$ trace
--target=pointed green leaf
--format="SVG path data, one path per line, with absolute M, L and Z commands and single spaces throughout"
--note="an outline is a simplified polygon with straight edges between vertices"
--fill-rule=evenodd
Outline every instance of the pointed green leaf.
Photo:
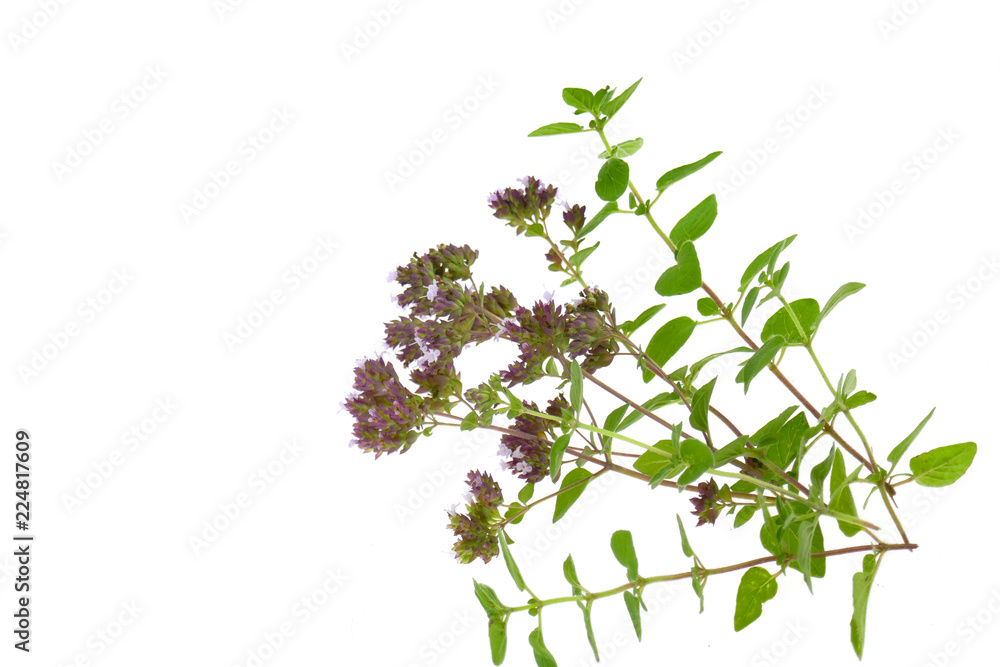
M 636 90 L 642 80 L 641 78 L 616 97 L 605 103 L 600 111 L 610 120 L 622 107 Z
M 627 577 L 629 581 L 635 581 L 638 577 L 638 564 L 631 532 L 627 530 L 619 530 L 614 532 L 611 539 L 611 548 L 616 558 L 627 570 Z
M 817 327 L 821 321 L 827 317 L 834 307 L 846 298 L 862 290 L 865 286 L 864 284 L 855 282 L 849 282 L 839 288 L 830 298 L 822 310 L 816 322 Z
M 581 607 L 583 614 L 586 631 L 589 643 L 595 656 L 595 661 L 600 661 L 600 655 L 597 646 L 592 625 L 591 612 L 591 606 L 593 601 L 592 600 L 585 605 Z
M 812 546 L 814 534 L 817 527 L 817 522 L 816 517 L 800 522 L 797 535 L 798 539 L 798 544 L 797 559 L 806 584 L 811 594 L 812 592 L 811 576 L 812 572 Z
M 761 289 L 760 287 L 752 287 L 749 291 L 742 307 L 741 318 L 741 324 L 745 325 L 748 318 L 753 309 Z
M 850 486 L 847 481 L 845 461 L 841 450 L 837 449 L 834 458 L 831 474 L 831 499 L 829 505 L 830 509 L 857 518 L 857 510 Z M 838 521 L 838 525 L 842 533 L 848 537 L 852 537 L 862 530 L 860 526 L 842 521 Z
M 569 472 L 563 479 L 560 490 L 568 489 L 557 496 L 555 502 L 555 508 L 553 518 L 553 523 L 559 521 L 582 494 L 589 482 L 589 478 L 592 477 L 592 473 L 582 468 L 578 468 Z M 578 483 L 580 484 L 572 488 L 568 488 Z
M 688 467 L 680 476 L 677 481 L 679 487 L 685 486 L 698 479 L 714 465 L 714 457 L 712 451 L 702 442 L 691 439 L 682 441 L 680 452 L 681 458 Z
M 660 328 L 652 337 L 647 347 L 646 353 L 658 366 L 663 367 L 669 359 L 673 357 L 687 341 L 695 330 L 695 323 L 690 317 L 682 316 L 669 321 Z M 651 379 L 653 373 L 646 371 Z
M 680 402 L 680 399 L 675 392 L 664 392 L 643 403 L 642 407 L 648 411 L 654 411 L 666 405 Z M 645 416 L 642 412 L 634 409 L 621 423 L 616 430 L 620 432 L 624 430 L 641 419 Z
M 600 241 L 594 245 L 588 248 L 583 249 L 568 258 L 569 263 L 577 267 L 581 266 L 586 259 L 600 246 Z
M 582 586 L 579 582 L 574 562 L 570 553 L 564 562 L 563 567 L 564 576 L 574 589 L 573 595 L 579 595 L 578 590 L 582 590 Z
M 713 193 L 702 201 L 678 221 L 671 231 L 669 236 L 675 245 L 679 246 L 685 241 L 693 241 L 701 237 L 710 229 L 718 214 L 717 201 L 716 197 Z
M 743 455 L 743 453 L 748 443 L 748 436 L 742 435 L 731 442 L 714 453 L 714 467 L 719 468 L 735 459 Z
M 634 320 L 627 321 L 618 327 L 626 336 L 630 336 L 642 326 L 650 320 L 664 308 L 666 307 L 666 304 L 659 304 L 649 308 L 644 311 Z
M 562 435 L 556 439 L 551 448 L 550 453 L 550 476 L 553 482 L 558 481 L 561 473 L 561 467 L 563 458 L 567 447 L 571 439 L 572 433 L 568 433 Z
M 745 389 L 745 393 L 747 393 L 751 382 L 756 376 L 770 364 L 777 353 L 784 345 L 784 339 L 778 335 L 767 340 L 763 344 L 745 364 L 737 376 L 737 382 L 743 382 Z
M 703 297 L 698 300 L 696 306 L 700 314 L 707 317 L 711 317 L 720 313 L 719 307 L 714 300 L 708 297 Z
M 739 527 L 748 522 L 753 516 L 757 508 L 752 505 L 746 505 L 739 510 L 734 521 L 734 527 Z
M 721 155 L 721 151 L 717 151 L 712 153 L 698 161 L 671 170 L 662 175 L 658 180 L 656 184 L 656 188 L 661 191 L 678 181 L 700 170 Z
M 693 428 L 699 431 L 709 431 L 708 416 L 711 398 L 717 378 L 716 376 L 708 383 L 696 390 L 691 401 L 691 408 L 690 423 Z
M 685 241 L 678 249 L 675 255 L 677 264 L 668 268 L 663 272 L 655 285 L 656 292 L 662 296 L 672 296 L 690 293 L 698 289 L 702 283 L 700 263 L 694 245 L 689 241 Z
M 614 157 L 623 158 L 631 156 L 640 150 L 644 143 L 642 138 L 635 138 L 637 139 L 628 140 L 612 146 L 611 151 L 602 151 L 598 156 L 599 159 L 606 159 L 610 157 Z
M 734 620 L 734 627 L 737 632 L 748 626 L 761 616 L 763 603 L 773 598 L 776 594 L 778 586 L 775 580 L 764 568 L 754 567 L 747 570 L 742 577 L 738 590 Z
M 534 483 L 527 483 L 520 491 L 518 494 L 518 498 L 520 502 L 525 504 L 530 501 L 533 495 L 534 487 Z
M 852 410 L 877 400 L 877 396 L 870 392 L 863 390 L 861 390 L 848 397 L 846 401 L 847 408 Z
M 585 89 L 579 88 L 564 88 L 562 92 L 562 98 L 568 105 L 577 109 L 585 111 L 593 111 L 594 94 Z
M 694 553 L 691 547 L 682 522 L 678 513 L 676 517 L 680 533 L 681 539 L 682 550 L 686 557 L 693 557 Z
M 561 122 L 559 123 L 554 123 L 543 126 L 531 132 L 528 136 L 533 137 L 548 136 L 581 132 L 588 131 L 577 123 Z
M 606 219 L 612 214 L 617 213 L 625 213 L 619 209 L 616 200 L 605 204 L 597 214 L 587 222 L 576 236 L 581 239 L 592 232 Z
M 796 345 L 805 342 L 787 309 L 782 308 L 769 318 L 762 329 L 761 336 L 763 341 L 775 336 L 782 336 L 788 345 Z M 791 302 L 789 306 L 808 338 L 814 333 L 819 311 L 819 305 L 816 300 L 808 298 Z
M 963 476 L 970 466 L 977 452 L 977 445 L 972 442 L 967 442 L 934 449 L 928 452 L 915 457 L 910 460 L 910 468 L 916 482 L 921 485 L 931 487 L 941 487 L 950 485 Z
M 665 466 L 678 463 L 674 456 L 673 444 L 671 440 L 661 440 L 654 445 L 654 448 L 659 451 L 646 451 L 636 460 L 633 466 L 636 470 L 644 474 L 652 476 L 656 474 Z
M 503 531 L 501 530 L 499 536 L 499 540 L 503 557 L 506 565 L 513 580 L 519 591 L 524 591 L 526 586 L 518 567 L 511 554 Z
M 877 564 L 876 557 L 868 553 L 864 558 L 862 571 L 853 575 L 853 614 L 850 624 L 851 642 L 859 659 L 862 657 L 865 639 L 865 628 L 868 602 L 875 575 L 877 571 Z
M 773 266 L 777 258 L 784 249 L 794 241 L 797 235 L 792 235 L 770 247 L 753 260 L 746 270 L 741 280 L 740 289 L 741 292 L 747 288 L 750 284 L 765 267 Z
M 529 643 L 533 649 L 536 663 L 538 667 L 557 667 L 556 661 L 545 645 L 542 634 L 541 628 L 535 628 L 529 635 Z
M 743 346 L 722 352 L 714 353 L 694 363 L 690 367 L 690 372 L 693 376 L 697 376 L 706 365 L 713 360 L 722 356 L 735 353 L 752 353 L 753 349 Z
M 624 591 L 624 600 L 636 634 L 639 641 L 641 641 L 641 621 L 638 598 L 632 593 L 628 591 Z
M 498 666 L 502 664 L 505 658 L 507 643 L 507 616 L 502 616 L 489 619 L 488 629 L 492 660 L 494 665 Z
M 692 575 L 691 579 L 693 588 L 700 601 L 699 614 L 704 612 L 704 586 L 699 574 L 699 570 L 697 566 L 694 567 L 692 567 Z
M 895 464 L 899 462 L 902 457 L 915 440 L 934 414 L 936 408 L 931 410 L 928 414 L 906 438 L 890 452 L 887 458 L 889 462 Z
M 612 158 L 604 162 L 599 172 L 595 186 L 595 191 L 602 200 L 611 202 L 620 198 L 628 188 L 629 176 L 629 167 L 626 162 L 618 158 Z
M 571 388 L 570 392 L 571 398 L 571 405 L 575 414 L 578 415 L 582 406 L 583 392 L 583 380 L 581 367 L 578 362 L 574 360 L 570 365 L 570 372 Z
M 508 608 L 500 602 L 494 590 L 487 585 L 481 584 L 473 580 L 475 593 L 477 598 L 489 617 L 507 614 Z

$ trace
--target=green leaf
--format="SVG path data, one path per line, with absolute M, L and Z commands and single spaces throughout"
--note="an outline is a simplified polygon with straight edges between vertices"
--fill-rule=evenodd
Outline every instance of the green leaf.
M 861 390 L 848 397 L 846 404 L 847 408 L 852 410 L 877 400 L 877 396 L 872 393 L 862 390 Z
M 551 448 L 550 453 L 550 476 L 553 482 L 558 481 L 561 473 L 561 467 L 564 454 L 572 436 L 572 432 L 562 435 L 556 439 Z
M 743 346 L 722 352 L 714 353 L 696 362 L 690 366 L 690 371 L 693 376 L 697 376 L 704 367 L 710 362 L 715 359 L 726 355 L 740 352 L 743 353 L 752 353 L 753 349 Z
M 853 613 L 850 624 L 851 642 L 859 659 L 862 657 L 865 639 L 866 616 L 869 597 L 877 569 L 876 557 L 870 553 L 864 557 L 862 571 L 853 575 Z
M 518 498 L 521 503 L 526 504 L 529 502 L 533 495 L 534 487 L 534 483 L 528 483 L 522 488 L 518 494 Z
M 833 465 L 835 454 L 837 449 L 836 445 L 832 445 L 828 456 L 821 462 L 815 465 L 810 474 L 811 486 L 810 497 L 815 493 L 817 498 L 821 501 L 823 497 L 822 486 Z
M 748 436 L 742 435 L 714 453 L 714 463 L 715 467 L 720 468 L 738 457 L 742 456 L 748 442 Z
M 681 401 L 676 393 L 672 392 L 664 392 L 645 402 L 641 406 L 648 411 L 654 411 L 666 405 Z M 620 432 L 624 430 L 645 416 L 642 412 L 634 409 L 621 423 L 616 430 Z
M 583 614 L 587 637 L 595 657 L 595 661 L 600 661 L 600 655 L 597 646 L 592 625 L 591 612 L 592 599 L 587 605 L 581 607 Z
M 693 557 L 694 553 L 691 547 L 684 527 L 679 514 L 676 514 L 677 523 L 679 528 L 681 539 L 682 550 L 686 557 Z
M 683 487 L 698 479 L 714 465 L 714 455 L 707 445 L 699 441 L 691 439 L 687 439 L 682 442 L 680 452 L 681 458 L 688 467 L 677 480 L 678 487 Z
M 748 318 L 753 309 L 757 298 L 761 289 L 760 287 L 755 287 L 750 289 L 742 307 L 741 318 L 741 324 L 745 325 Z
M 678 221 L 669 234 L 672 241 L 679 247 L 684 241 L 693 241 L 704 235 L 710 229 L 718 214 L 716 195 L 712 194 L 702 201 Z
M 748 267 L 742 277 L 740 287 L 741 292 L 747 288 L 750 284 L 765 267 L 772 266 L 781 252 L 793 242 L 797 235 L 793 235 L 770 247 L 754 259 Z
M 662 175 L 657 181 L 656 188 L 661 191 L 678 181 L 700 170 L 721 155 L 721 151 L 716 151 L 697 161 L 671 170 Z
M 531 132 L 528 136 L 531 137 L 550 136 L 555 135 L 575 133 L 589 131 L 578 124 L 566 122 L 559 122 L 546 125 L 539 128 Z
M 575 414 L 579 414 L 582 405 L 583 395 L 583 384 L 582 371 L 578 362 L 574 360 L 570 366 L 570 371 L 571 389 L 570 391 L 572 408 Z
M 638 579 L 638 564 L 631 532 L 627 530 L 619 530 L 614 532 L 611 538 L 611 549 L 616 558 L 627 569 L 627 577 L 629 581 L 634 581 Z
M 544 644 L 541 628 L 535 628 L 529 635 L 529 643 L 534 651 L 534 656 L 538 667 L 557 667 L 556 661 Z
M 593 112 L 594 94 L 587 90 L 580 88 L 564 88 L 562 92 L 562 99 L 570 106 L 583 111 Z
M 708 297 L 702 297 L 697 302 L 697 308 L 700 314 L 704 316 L 709 317 L 720 313 L 719 307 L 714 300 Z
M 600 111 L 610 120 L 622 107 L 628 100 L 637 88 L 642 80 L 641 78 L 619 95 L 611 100 L 605 103 Z
M 501 530 L 499 536 L 499 540 L 503 557 L 506 565 L 513 580 L 519 591 L 524 591 L 526 587 L 522 576 L 510 552 L 504 532 Z
M 702 285 L 700 265 L 694 245 L 686 240 L 678 249 L 675 255 L 676 265 L 666 269 L 662 274 L 655 285 L 656 292 L 662 296 L 672 296 L 686 294 L 694 291 Z
M 745 364 L 737 376 L 737 382 L 743 382 L 746 394 L 747 393 L 751 382 L 760 372 L 770 364 L 777 353 L 784 345 L 784 338 L 777 336 L 766 340 L 763 344 Z
M 664 308 L 666 307 L 666 304 L 659 304 L 649 308 L 644 311 L 634 320 L 627 321 L 618 327 L 626 336 L 630 336 L 643 325 L 649 321 Z
M 841 450 L 837 449 L 834 458 L 831 474 L 831 499 L 829 505 L 830 509 L 857 518 L 857 510 L 851 489 L 847 481 L 845 461 Z M 848 537 L 852 537 L 862 530 L 860 526 L 838 520 L 838 525 L 842 533 Z
M 599 212 L 581 229 L 576 238 L 582 238 L 594 231 L 602 222 L 612 214 L 626 212 L 619 209 L 616 200 L 605 204 Z
M 603 427 L 604 430 L 617 432 L 618 429 L 623 417 L 629 408 L 629 404 L 627 402 L 610 413 L 609 413 L 605 420 Z
M 797 536 L 798 540 L 798 544 L 797 559 L 806 584 L 810 592 L 813 592 L 811 581 L 812 569 L 812 555 L 813 551 L 812 547 L 814 535 L 817 527 L 817 519 L 814 517 L 803 521 L 799 525 Z
M 600 243 L 599 242 L 592 246 L 579 251 L 568 258 L 569 263 L 577 267 L 581 266 L 586 259 L 599 247 Z
M 784 337 L 787 345 L 799 345 L 805 342 L 788 310 L 783 307 L 768 319 L 763 328 L 761 334 L 762 341 L 776 336 Z M 817 301 L 809 298 L 792 301 L 789 306 L 808 338 L 814 333 L 819 311 L 819 305 Z
M 675 456 L 672 440 L 661 440 L 654 445 L 655 451 L 648 450 L 638 457 L 633 466 L 637 471 L 650 476 L 654 475 L 662 469 L 665 465 L 678 463 Z
M 933 408 L 928 414 L 910 434 L 898 445 L 890 452 L 887 458 L 889 462 L 895 465 L 902 457 L 915 440 L 934 414 L 936 408 Z
M 628 140 L 612 146 L 610 153 L 606 150 L 597 155 L 599 159 L 606 159 L 610 157 L 624 158 L 632 155 L 639 151 L 643 145 L 643 138 L 635 138 L 637 139 Z
M 487 585 L 481 584 L 473 580 L 474 585 L 475 595 L 486 612 L 488 617 L 502 616 L 507 613 L 508 608 L 500 602 L 494 590 Z
M 766 448 L 767 456 L 783 471 L 798 456 L 800 447 L 803 443 L 805 433 L 808 428 L 808 423 L 804 413 L 800 412 L 778 429 L 774 441 Z
M 928 452 L 915 457 L 910 460 L 910 468 L 916 482 L 921 485 L 929 487 L 941 487 L 950 485 L 963 476 L 970 466 L 977 452 L 977 445 L 972 442 L 967 442 L 934 449 Z
M 646 353 L 657 365 L 661 367 L 674 356 L 687 341 L 695 330 L 695 323 L 690 317 L 682 316 L 669 321 L 660 328 L 652 337 L 647 347 Z M 652 371 L 645 371 L 644 376 L 648 373 L 648 377 L 652 377 Z
M 636 634 L 639 641 L 641 641 L 641 621 L 639 605 L 639 600 L 634 594 L 628 591 L 624 591 L 624 600 Z
M 692 575 L 691 579 L 693 588 L 700 601 L 699 613 L 704 613 L 704 590 L 702 581 L 699 575 L 699 570 L 697 566 L 692 567 Z
M 776 594 L 778 586 L 775 580 L 764 568 L 754 567 L 746 571 L 742 578 L 738 589 L 734 622 L 734 627 L 737 632 L 747 627 L 761 616 L 763 603 L 773 598 Z
M 605 201 L 615 201 L 623 195 L 628 188 L 629 174 L 629 167 L 626 162 L 618 158 L 611 158 L 601 166 L 595 186 L 595 191 L 600 198 Z
M 564 576 L 574 589 L 574 595 L 578 595 L 577 590 L 582 590 L 582 586 L 579 582 L 574 562 L 570 553 L 564 562 L 563 567 Z
M 756 506 L 750 505 L 746 505 L 740 509 L 736 516 L 734 523 L 734 527 L 739 527 L 748 522 L 753 516 L 756 511 Z
M 460 431 L 468 431 L 473 430 L 479 426 L 478 417 L 477 413 L 473 411 L 468 413 L 463 419 L 460 425 Z
M 709 431 L 708 416 L 711 398 L 715 384 L 718 378 L 714 377 L 710 382 L 696 390 L 691 401 L 691 408 L 690 423 L 693 428 L 699 431 Z
M 580 467 L 569 472 L 563 479 L 560 490 L 567 489 L 575 484 L 580 483 L 580 485 L 566 491 L 562 492 L 556 497 L 553 523 L 559 521 L 566 513 L 581 495 L 589 483 L 589 478 L 592 477 L 592 473 Z
M 816 322 L 817 327 L 822 320 L 826 318 L 833 309 L 837 305 L 846 298 L 862 290 L 865 286 L 864 284 L 855 282 L 849 282 L 842 286 L 832 295 L 823 308 Z
M 492 660 L 494 665 L 498 666 L 502 664 L 505 658 L 507 643 L 507 616 L 490 618 L 488 629 Z

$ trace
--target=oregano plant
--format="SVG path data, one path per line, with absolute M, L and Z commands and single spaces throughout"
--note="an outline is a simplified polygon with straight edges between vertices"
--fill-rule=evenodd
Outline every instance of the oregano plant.
M 787 297 L 790 262 L 782 260 L 795 235 L 755 252 L 738 283 L 717 291 L 707 283 L 699 258 L 718 213 L 716 197 L 709 195 L 665 232 L 653 211 L 670 186 L 709 165 L 720 152 L 665 172 L 644 193 L 633 181 L 628 158 L 644 147 L 641 137 L 611 145 L 604 130 L 640 85 L 638 81 L 625 90 L 565 88 L 562 98 L 583 122 L 558 122 L 539 127 L 529 137 L 595 132 L 605 146 L 594 189 L 602 204 L 595 214 L 561 199 L 556 188 L 532 177 L 488 195 L 492 214 L 541 250 L 548 269 L 579 288 L 577 299 L 560 304 L 550 295 L 532 303 L 519 301 L 509 289 L 474 278 L 472 268 L 480 253 L 467 246 L 441 245 L 414 256 L 391 273 L 404 314 L 385 325 L 385 344 L 396 358 L 363 359 L 354 371 L 354 392 L 344 402 L 354 419 L 353 445 L 376 456 L 403 452 L 438 429 L 489 430 L 498 434 L 500 465 L 520 487 L 506 491 L 486 471 L 470 470 L 464 511 L 448 512 L 447 528 L 455 534 L 454 553 L 460 563 L 501 558 L 522 599 L 502 601 L 487 584 L 474 582 L 474 593 L 488 616 L 488 641 L 494 665 L 503 663 L 513 618 L 524 615 L 528 642 L 540 667 L 557 664 L 544 641 L 542 618 L 553 605 L 576 605 L 582 614 L 584 634 L 599 661 L 591 617 L 593 605 L 618 597 L 641 641 L 645 591 L 660 583 L 688 579 L 703 611 L 708 581 L 717 576 L 740 576 L 732 627 L 741 632 L 759 618 L 791 574 L 811 591 L 813 580 L 825 576 L 827 558 L 863 553 L 863 565 L 849 587 L 854 613 L 845 621 L 856 656 L 863 656 L 869 595 L 883 561 L 917 548 L 897 515 L 895 497 L 910 484 L 939 487 L 957 482 L 977 454 L 974 442 L 947 443 L 911 457 L 910 451 L 934 410 L 895 443 L 870 442 L 858 418 L 877 397 L 860 386 L 856 370 L 831 375 L 821 361 L 816 339 L 824 320 L 865 285 L 849 281 L 823 300 Z M 529 512 L 546 512 L 558 523 L 595 478 L 619 474 L 671 495 L 684 565 L 671 572 L 651 573 L 651 564 L 667 560 L 658 554 L 640 563 L 630 531 L 609 529 L 610 556 L 621 566 L 621 584 L 603 591 L 587 588 L 569 553 L 564 562 L 565 595 L 548 599 L 535 594 L 528 582 L 554 573 L 522 573 L 512 553 L 517 526 Z M 589 282 L 583 268 L 601 244 L 591 239 L 599 227 L 624 214 L 643 219 L 676 260 L 656 281 L 654 303 L 630 319 L 621 322 L 609 295 Z M 696 517 L 699 530 L 722 521 L 759 532 L 760 557 L 723 565 L 697 554 L 680 515 L 682 505 Z M 734 423 L 713 395 L 722 382 L 737 382 L 745 395 L 761 374 L 772 374 L 788 393 L 779 397 L 780 409 L 751 425 Z M 500 352 L 496 373 L 466 385 L 456 365 L 464 349 L 504 339 L 517 345 L 516 359 Z M 785 355 L 805 355 L 828 391 L 808 398 L 781 370 Z M 689 340 L 710 326 L 729 329 L 731 344 L 699 359 L 684 353 Z M 699 294 L 695 309 L 653 326 L 673 296 Z M 755 339 L 744 328 L 754 310 L 769 302 L 778 306 Z M 603 376 L 612 363 L 635 368 L 630 386 L 611 385 Z M 877 526 L 863 513 L 872 495 L 881 502 L 892 525 Z M 735 357 L 738 372 L 705 377 L 713 359 Z M 825 536 L 837 530 L 850 546 L 827 549 Z M 618 405 L 606 415 L 595 412 L 594 394 Z M 525 398 L 527 385 L 549 396 L 542 405 Z M 658 436 L 640 439 L 632 427 L 642 421 Z

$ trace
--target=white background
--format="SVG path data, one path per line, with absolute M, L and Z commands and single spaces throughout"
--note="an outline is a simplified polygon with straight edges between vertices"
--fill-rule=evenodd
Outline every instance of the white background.
M 720 217 L 699 248 L 707 280 L 728 300 L 752 256 L 792 232 L 790 294 L 823 300 L 845 281 L 868 283 L 827 322 L 817 345 L 832 374 L 857 367 L 861 386 L 880 397 L 858 414 L 882 458 L 935 405 L 938 411 L 912 452 L 973 439 L 981 446 L 973 470 L 941 494 L 906 485 L 898 496 L 917 553 L 887 555 L 869 605 L 866 663 L 907 665 L 991 663 L 998 650 L 1000 595 L 987 473 L 995 456 L 997 278 L 990 267 L 1000 245 L 995 206 L 998 136 L 996 2 L 907 2 L 902 14 L 891 1 L 801 2 L 400 2 L 69 2 L 10 0 L 2 8 L 0 262 L 0 410 L 4 535 L 13 532 L 13 433 L 27 428 L 33 437 L 34 637 L 31 657 L 12 650 L 12 548 L 1 548 L 3 664 L 198 665 L 278 665 L 489 665 L 485 619 L 472 594 L 471 577 L 492 585 L 511 605 L 520 599 L 500 562 L 459 567 L 449 558 L 444 509 L 459 501 L 469 467 L 496 471 L 510 498 L 520 486 L 498 472 L 494 437 L 441 432 L 404 455 L 375 460 L 347 447 L 351 420 L 338 410 L 357 358 L 374 353 L 383 322 L 395 315 L 384 276 L 412 253 L 445 241 L 479 248 L 478 278 L 507 285 L 527 303 L 558 283 L 544 266 L 538 241 L 515 238 L 485 207 L 485 194 L 531 172 L 596 212 L 593 136 L 527 139 L 538 125 L 574 119 L 560 99 L 561 87 L 642 84 L 611 130 L 620 140 L 643 136 L 647 145 L 630 161 L 637 186 L 648 194 L 659 174 L 718 149 L 725 154 L 708 168 L 671 189 L 655 210 L 667 226 L 713 190 L 720 195 Z M 637 645 L 620 599 L 598 604 L 594 621 L 606 664 L 854 664 L 848 637 L 850 578 L 861 559 L 840 558 L 810 596 L 797 575 L 785 577 L 760 620 L 737 636 L 731 627 L 737 575 L 710 580 L 704 616 L 687 584 L 664 589 Z M 536 592 L 565 595 L 560 563 L 571 550 L 584 583 L 596 588 L 620 584 L 624 575 L 606 545 L 613 529 L 633 529 L 644 575 L 685 570 L 672 515 L 690 511 L 687 499 L 623 478 L 582 498 L 578 515 L 552 528 L 546 508 L 514 530 L 515 552 Z M 639 219 L 619 215 L 592 236 L 603 243 L 586 268 L 626 319 L 656 301 L 657 238 Z M 731 417 L 751 430 L 793 401 L 771 378 L 760 377 L 746 402 L 728 374 L 715 395 Z M 689 532 L 709 567 L 756 555 L 753 527 L 736 536 L 728 519 Z M 547 616 L 545 638 L 562 665 L 591 664 L 578 612 L 568 606 Z M 509 347 L 478 351 L 463 371 L 469 384 L 510 361 Z M 524 615 L 511 622 L 508 664 L 533 664 L 526 640 L 532 622 Z M 276 289 L 283 300 L 241 344 L 226 341 Z M 786 371 L 818 404 L 825 400 L 814 371 L 790 353 Z M 860 234 L 849 228 L 897 179 L 904 189 Z M 240 171 L 219 189 L 212 179 L 232 161 Z M 672 301 L 668 313 L 693 313 L 693 297 Z M 275 653 L 265 643 L 283 629 L 292 631 Z M 733 333 L 717 327 L 715 345 L 735 345 Z M 420 164 L 390 187 L 403 162 Z M 915 171 L 912 159 L 925 153 L 934 162 Z M 761 167 L 745 161 L 772 146 Z M 827 545 L 846 542 L 830 524 Z M 920 326 L 944 313 L 930 336 Z M 205 523 L 229 526 L 213 536 Z

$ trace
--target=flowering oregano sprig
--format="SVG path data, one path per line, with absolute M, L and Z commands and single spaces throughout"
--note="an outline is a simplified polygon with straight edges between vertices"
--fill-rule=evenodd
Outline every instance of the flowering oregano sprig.
M 539 619 L 528 639 L 539 666 L 556 664 L 542 636 L 541 618 L 546 607 L 573 601 L 582 610 L 589 643 L 599 660 L 590 613 L 596 600 L 619 595 L 640 639 L 644 590 L 660 582 L 689 580 L 703 610 L 706 584 L 713 576 L 742 571 L 733 617 L 735 633 L 757 620 L 788 570 L 797 571 L 811 591 L 813 579 L 825 576 L 827 558 L 865 553 L 862 568 L 852 579 L 851 645 L 860 658 L 864 647 L 867 600 L 886 553 L 917 549 L 896 513 L 894 498 L 903 485 L 945 486 L 958 480 L 973 462 L 977 445 L 968 442 L 938 447 L 909 459 L 909 473 L 896 470 L 931 414 L 880 460 L 854 412 L 877 399 L 859 386 L 854 369 L 832 380 L 813 345 L 821 324 L 841 302 L 865 286 L 845 283 L 822 306 L 813 298 L 789 300 L 785 288 L 791 264 L 780 260 L 795 236 L 777 242 L 752 258 L 730 300 L 724 300 L 706 283 L 698 253 L 718 214 L 716 196 L 708 196 L 665 233 L 651 212 L 669 186 L 709 166 L 719 152 L 666 172 L 655 181 L 656 196 L 645 199 L 632 181 L 627 159 L 644 146 L 641 137 L 611 145 L 604 129 L 640 85 L 638 81 L 623 92 L 566 88 L 562 97 L 578 116 L 590 116 L 588 123 L 558 122 L 538 128 L 530 137 L 595 132 L 605 146 L 594 192 L 604 205 L 588 219 L 586 206 L 563 201 L 556 187 L 529 176 L 488 196 L 488 207 L 519 234 L 544 241 L 540 254 L 551 270 L 567 276 L 561 286 L 577 283 L 577 298 L 562 301 L 553 294 L 521 302 L 506 288 L 475 281 L 472 269 L 479 253 L 467 246 L 440 245 L 398 267 L 391 277 L 401 288 L 397 300 L 406 313 L 386 325 L 385 343 L 408 374 L 404 380 L 384 358 L 363 360 L 355 370 L 355 392 L 345 402 L 354 419 L 354 445 L 376 454 L 407 451 L 421 435 L 443 427 L 497 432 L 499 468 L 523 483 L 515 501 L 505 503 L 499 484 L 487 472 L 470 471 L 465 513 L 448 512 L 448 525 L 457 538 L 453 551 L 461 563 L 502 557 L 516 587 L 530 596 L 523 605 L 506 606 L 491 587 L 475 582 L 475 592 L 489 619 L 489 640 L 494 664 L 504 662 L 510 618 L 522 610 Z M 676 506 L 681 553 L 692 561 L 671 574 L 641 576 L 632 533 L 618 529 L 610 537 L 611 554 L 625 569 L 625 583 L 604 591 L 589 590 L 581 584 L 571 555 L 562 569 L 572 595 L 545 599 L 533 594 L 515 560 L 509 531 L 536 507 L 551 506 L 553 523 L 561 519 L 596 477 L 613 473 L 679 492 L 688 500 Z M 676 260 L 656 281 L 657 303 L 621 324 L 608 294 L 586 281 L 581 268 L 601 244 L 587 241 L 612 215 L 627 213 L 643 218 Z M 757 376 L 770 372 L 796 403 L 745 428 L 727 417 L 713 393 L 727 374 L 715 359 L 736 357 L 736 372 L 728 377 L 748 392 Z M 687 536 L 681 508 L 704 531 L 731 516 L 733 528 L 752 525 L 764 552 L 756 559 L 713 568 L 705 565 Z M 817 407 L 780 370 L 784 356 L 802 353 L 812 362 L 831 396 Z M 464 388 L 458 366 L 466 347 L 508 340 L 492 374 Z M 690 358 L 687 342 L 713 323 L 726 323 L 735 339 L 706 357 Z M 670 297 L 698 293 L 697 312 L 681 311 L 645 339 L 638 333 L 661 313 Z M 638 389 L 653 384 L 660 392 L 639 402 L 634 387 L 610 383 L 604 370 L 619 360 L 635 369 Z M 860 515 L 855 491 L 879 494 L 883 512 L 878 524 Z M 756 340 L 744 328 L 751 313 L 770 302 L 773 309 Z M 660 434 L 652 443 L 637 439 L 629 428 L 643 420 Z M 543 404 L 518 395 L 528 385 L 545 396 Z M 832 548 L 835 527 L 847 545 Z M 551 484 L 551 492 L 535 499 L 535 488 Z M 670 371 L 667 365 L 686 354 L 686 363 Z

